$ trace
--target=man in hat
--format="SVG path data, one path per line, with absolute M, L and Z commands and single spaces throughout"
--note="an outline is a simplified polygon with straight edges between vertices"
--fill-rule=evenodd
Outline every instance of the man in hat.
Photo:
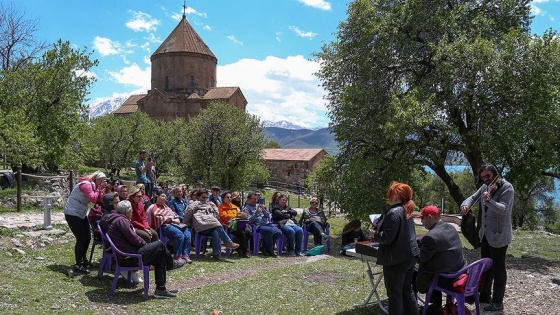
M 435 273 L 454 273 L 458 271 L 466 265 L 466 261 L 463 254 L 463 247 L 458 232 L 451 224 L 441 221 L 441 215 L 439 209 L 435 206 L 431 205 L 423 208 L 419 217 L 423 226 L 429 231 L 422 238 L 419 245 L 420 250 L 418 274 L 416 280 L 416 284 L 417 290 L 421 293 L 427 293 Z M 430 302 L 433 304 L 429 306 L 429 312 L 436 311 L 441 308 L 442 302 L 442 294 L 438 291 L 433 291 Z M 442 283 L 440 279 L 440 285 L 451 285 L 454 280 L 449 280 L 449 283 Z
M 209 196 L 207 201 L 209 202 L 213 202 L 216 206 L 220 206 L 221 202 L 222 204 L 222 199 L 220 195 L 221 188 L 215 185 L 211 187 L 211 195 Z

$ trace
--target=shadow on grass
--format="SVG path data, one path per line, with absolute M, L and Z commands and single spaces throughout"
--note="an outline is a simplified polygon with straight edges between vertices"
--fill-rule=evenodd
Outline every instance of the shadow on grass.
M 143 286 L 132 287 L 132 289 L 128 288 L 124 288 L 118 285 L 114 296 L 112 297 L 109 295 L 110 291 L 110 287 L 106 288 L 99 288 L 87 291 L 85 295 L 90 302 L 99 303 L 112 303 L 120 305 L 128 305 L 137 304 L 146 301 L 143 297 Z
M 100 303 L 113 303 L 121 305 L 125 305 L 136 304 L 140 302 L 145 301 L 143 297 L 144 288 L 143 284 L 132 284 L 129 286 L 125 280 L 121 278 L 119 278 L 115 292 L 115 295 L 112 297 L 109 295 L 114 277 L 113 274 L 105 273 L 99 281 L 97 278 L 97 272 L 93 273 L 90 275 L 81 277 L 80 281 L 84 287 L 92 287 L 93 289 L 86 292 L 85 295 L 91 302 Z
M 383 312 L 382 311 L 377 303 L 370 303 L 366 305 L 357 305 L 350 309 L 335 313 L 338 315 L 360 315 L 362 314 L 367 315 L 365 314 L 374 315 L 378 315 L 387 314 Z M 382 304 L 387 305 L 388 304 L 388 300 L 382 300 Z
M 72 269 L 73 266 L 63 265 L 57 264 L 53 264 L 47 266 L 48 269 L 54 272 L 57 272 L 62 274 L 66 276 L 68 276 L 68 270 Z
M 538 272 L 542 274 L 551 274 L 551 268 L 560 268 L 560 261 L 558 260 L 542 258 L 542 257 L 531 256 L 515 257 L 507 256 L 506 261 L 507 269 L 513 269 L 518 270 L 529 271 L 529 270 Z

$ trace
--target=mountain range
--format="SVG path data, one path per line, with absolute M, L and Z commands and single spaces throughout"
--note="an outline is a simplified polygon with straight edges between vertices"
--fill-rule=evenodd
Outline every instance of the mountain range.
M 335 139 L 334 134 L 330 132 L 328 128 L 318 128 L 312 130 L 287 121 L 278 121 L 276 122 L 264 120 L 263 123 L 265 135 L 272 140 L 280 144 L 282 148 L 324 148 L 329 154 L 333 155 L 339 152 L 338 144 Z M 119 108 L 126 98 L 122 97 L 118 97 L 90 105 L 90 112 L 89 117 L 91 118 L 107 114 L 112 112 Z

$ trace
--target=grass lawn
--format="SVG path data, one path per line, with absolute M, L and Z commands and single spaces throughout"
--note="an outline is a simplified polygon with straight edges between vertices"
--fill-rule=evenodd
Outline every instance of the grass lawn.
M 65 272 L 73 262 L 73 237 L 64 236 L 50 240 L 52 244 L 43 248 L 32 245 L 30 239 L 6 230 L 0 230 L 0 311 L 5 314 L 43 314 L 47 313 L 100 314 L 208 314 L 216 308 L 227 314 L 380 314 L 378 306 L 371 304 L 365 307 L 354 307 L 355 304 L 361 303 L 370 291 L 365 265 L 359 260 L 336 255 L 321 259 L 302 257 L 295 258 L 281 257 L 275 258 L 253 257 L 249 259 L 238 259 L 235 255 L 226 263 L 215 262 L 205 258 L 181 269 L 168 273 L 168 288 L 180 290 L 178 298 L 164 300 L 142 299 L 143 285 L 126 288 L 121 280 L 114 298 L 109 297 L 112 274 L 105 274 L 99 283 L 95 278 L 97 270 L 93 270 L 91 275 L 68 278 Z M 551 237 L 544 233 L 517 232 L 508 252 L 515 256 L 532 255 L 552 260 L 559 260 L 560 245 L 557 237 Z M 334 255 L 341 245 L 338 236 L 346 221 L 340 218 L 330 218 Z M 11 237 L 17 237 L 24 245 L 25 256 L 16 252 L 10 242 Z M 152 295 L 155 286 L 151 272 L 150 291 Z M 382 283 L 379 291 L 382 298 L 386 297 Z M 99 260 L 101 252 L 97 248 L 94 257 Z
M 109 297 L 112 274 L 105 273 L 101 282 L 96 281 L 96 269 L 91 275 L 68 278 L 65 272 L 73 262 L 73 237 L 60 237 L 61 244 L 51 245 L 41 248 L 32 248 L 27 239 L 7 230 L 0 230 L 0 280 L 0 309 L 9 314 L 56 313 L 91 314 L 120 313 L 208 314 L 214 309 L 219 309 L 225 314 L 337 314 L 379 314 L 377 305 L 353 309 L 354 304 L 362 302 L 370 290 L 365 267 L 360 260 L 339 256 L 330 256 L 325 259 L 309 262 L 307 257 L 291 258 L 287 257 L 239 259 L 235 255 L 226 263 L 215 262 L 205 258 L 181 269 L 168 273 L 168 288 L 181 290 L 176 299 L 159 300 L 151 298 L 147 300 L 142 299 L 143 285 L 126 288 L 121 280 L 114 298 Z M 9 241 L 12 236 L 22 240 L 26 254 L 22 255 L 14 251 Z M 344 224 L 344 220 L 332 218 L 331 224 L 335 226 Z M 333 252 L 340 247 L 337 239 L 333 239 Z M 151 272 L 150 287 L 151 295 L 155 286 Z M 93 260 L 99 259 L 101 254 L 97 248 Z

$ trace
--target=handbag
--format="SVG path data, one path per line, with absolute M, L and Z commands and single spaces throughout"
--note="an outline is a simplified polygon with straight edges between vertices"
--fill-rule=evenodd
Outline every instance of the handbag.
M 477 219 L 470 210 L 466 215 L 462 216 L 461 225 L 461 232 L 472 246 L 475 250 L 480 247 L 480 240 L 477 227 L 476 228 L 476 223 Z

